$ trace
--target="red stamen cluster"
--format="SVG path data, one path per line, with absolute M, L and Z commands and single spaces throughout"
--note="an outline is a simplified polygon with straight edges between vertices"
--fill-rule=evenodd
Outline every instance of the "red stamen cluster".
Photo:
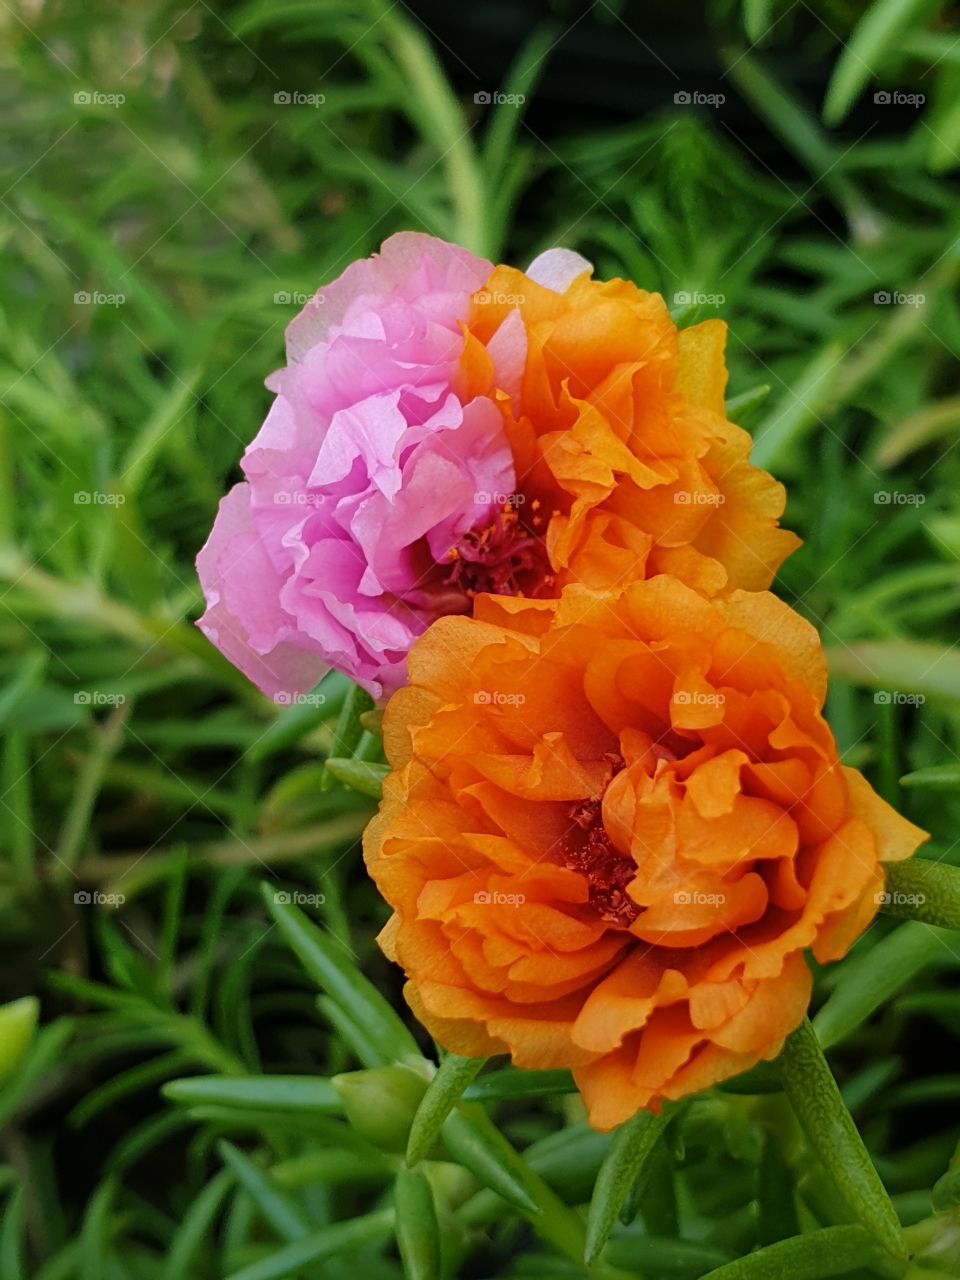
M 526 528 L 519 515 L 518 502 L 511 500 L 506 502 L 499 508 L 493 521 L 488 525 L 469 531 L 451 551 L 451 567 L 446 583 L 471 598 L 480 593 L 534 597 L 548 593 L 554 582 L 544 544 L 538 536 Z
M 636 874 L 636 864 L 613 846 L 602 820 L 602 797 L 576 802 L 569 810 L 571 825 L 561 847 L 561 858 L 565 866 L 583 876 L 588 882 L 590 903 L 604 921 L 627 929 L 641 910 L 625 891 Z M 617 756 L 612 761 L 614 775 L 623 767 L 623 761 Z

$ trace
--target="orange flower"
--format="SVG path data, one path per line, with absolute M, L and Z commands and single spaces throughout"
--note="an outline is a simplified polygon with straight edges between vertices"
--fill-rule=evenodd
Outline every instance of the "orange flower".
M 546 589 L 526 594 L 550 595 L 572 581 L 603 589 L 668 572 L 708 595 L 735 588 L 764 590 L 800 540 L 777 525 L 786 501 L 783 486 L 749 462 L 750 436 L 727 420 L 724 407 L 726 324 L 715 319 L 678 331 L 662 298 L 622 280 L 594 282 L 585 274 L 589 264 L 566 251 L 550 251 L 529 268 L 533 276 L 552 277 L 550 289 L 511 267 L 499 266 L 475 300 L 461 363 L 462 397 L 493 394 L 499 368 L 512 366 L 498 354 L 526 345 L 524 372 L 517 385 L 500 388 L 499 401 L 516 466 L 521 505 L 508 519 L 545 538 L 552 573 Z M 561 256 L 549 271 L 537 265 Z
M 739 592 L 713 602 L 664 575 L 614 594 L 569 587 L 557 601 L 481 596 L 474 618 L 444 617 L 416 642 L 409 659 L 410 685 L 393 695 L 385 715 L 385 744 L 393 771 L 364 845 L 370 871 L 394 911 L 380 944 L 406 971 L 408 1003 L 442 1046 L 467 1056 L 510 1052 L 519 1067 L 572 1067 L 594 1127 L 608 1130 L 635 1112 L 704 1088 L 775 1055 L 806 1012 L 812 984 L 804 949 L 822 962 L 840 958 L 876 913 L 885 862 L 910 856 L 925 836 L 880 799 L 857 771 L 842 766 L 821 710 L 827 678 L 814 629 L 771 594 Z

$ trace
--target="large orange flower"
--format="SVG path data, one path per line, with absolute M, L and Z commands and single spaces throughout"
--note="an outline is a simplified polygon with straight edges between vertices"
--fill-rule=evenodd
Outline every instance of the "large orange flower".
M 546 539 L 550 581 L 535 594 L 550 595 L 570 581 L 605 589 L 666 571 L 709 595 L 734 588 L 767 589 L 782 561 L 800 544 L 795 535 L 777 527 L 786 502 L 783 486 L 747 461 L 752 441 L 747 433 L 727 420 L 724 407 L 726 324 L 715 319 L 678 331 L 661 296 L 622 280 L 591 281 L 588 263 L 567 251 L 554 249 L 530 266 L 531 275 L 500 265 L 475 298 L 460 368 L 464 397 L 498 392 L 517 472 L 517 509 L 505 512 L 508 521 Z M 497 381 L 501 368 L 515 365 L 502 354 L 518 348 L 526 353 L 522 376 L 507 387 Z
M 572 1067 L 594 1126 L 607 1130 L 636 1111 L 711 1085 L 776 1054 L 807 1008 L 811 983 L 805 948 L 821 962 L 840 958 L 873 917 L 884 882 L 883 863 L 910 855 L 925 836 L 882 801 L 858 772 L 838 764 L 836 744 L 821 714 L 826 678 L 821 648 L 813 628 L 770 594 L 739 592 L 712 602 L 665 575 L 610 594 L 570 586 L 559 600 L 480 597 L 474 618 L 441 618 L 415 645 L 409 660 L 410 685 L 394 695 L 385 714 L 385 744 L 393 771 L 364 845 L 370 871 L 394 912 L 380 943 L 408 974 L 407 999 L 440 1044 L 468 1056 L 509 1052 L 520 1067 Z

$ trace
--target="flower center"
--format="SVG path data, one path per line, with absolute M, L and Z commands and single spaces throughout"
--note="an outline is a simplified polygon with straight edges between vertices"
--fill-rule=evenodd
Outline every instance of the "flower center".
M 445 583 L 471 598 L 480 593 L 523 596 L 533 598 L 548 591 L 554 581 L 543 540 L 521 522 L 517 501 L 509 500 L 500 507 L 491 523 L 468 532 L 450 552 L 451 564 Z
M 627 894 L 626 889 L 636 873 L 636 864 L 614 847 L 604 827 L 602 819 L 602 798 L 575 802 L 569 810 L 570 825 L 561 845 L 561 858 L 565 866 L 583 876 L 588 882 L 590 904 L 605 922 L 628 928 L 640 913 L 640 908 Z M 614 774 L 624 765 L 618 756 L 614 764 Z

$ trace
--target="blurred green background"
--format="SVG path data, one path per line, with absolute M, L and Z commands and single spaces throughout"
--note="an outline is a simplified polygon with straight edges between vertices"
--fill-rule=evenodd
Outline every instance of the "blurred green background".
M 788 525 L 805 537 L 777 589 L 820 628 L 834 673 L 828 713 L 847 760 L 934 838 L 925 856 L 957 863 L 960 703 L 960 202 L 960 39 L 956 8 L 909 0 L 663 4 L 480 0 L 471 6 L 358 0 L 14 2 L 0 11 L 4 72 L 3 292 L 0 319 L 0 723 L 0 1001 L 39 996 L 41 1031 L 30 1000 L 0 1013 L 0 1280 L 278 1280 L 282 1277 L 582 1277 L 580 1216 L 611 1138 L 591 1134 L 563 1080 L 483 1075 L 472 1088 L 487 1108 L 398 1189 L 403 1264 L 394 1239 L 392 1189 L 419 1071 L 326 1081 L 418 1050 L 379 990 L 404 1017 L 398 978 L 373 945 L 386 911 L 365 879 L 356 840 L 376 803 L 377 725 L 344 681 L 330 680 L 322 707 L 275 708 L 226 665 L 192 625 L 202 606 L 192 562 L 270 400 L 262 381 L 282 360 L 283 329 L 309 295 L 398 228 L 422 229 L 515 265 L 558 243 L 665 296 L 680 325 L 718 314 L 728 321 L 731 415 L 755 434 L 756 459 L 789 485 Z M 881 919 L 844 963 L 819 976 L 815 1026 L 919 1258 L 910 1274 L 960 1276 L 954 1191 L 930 1191 L 949 1169 L 957 1138 L 960 935 Z M 645 1192 L 635 1187 L 596 1276 L 695 1277 L 798 1231 L 846 1224 L 850 1217 L 777 1093 L 713 1091 L 674 1120 Z M 498 1150 L 486 1114 L 518 1151 L 539 1215 L 488 1172 L 475 1150 Z M 436 1203 L 443 1260 L 436 1257 L 426 1187 Z M 884 1274 L 858 1254 L 852 1275 Z

